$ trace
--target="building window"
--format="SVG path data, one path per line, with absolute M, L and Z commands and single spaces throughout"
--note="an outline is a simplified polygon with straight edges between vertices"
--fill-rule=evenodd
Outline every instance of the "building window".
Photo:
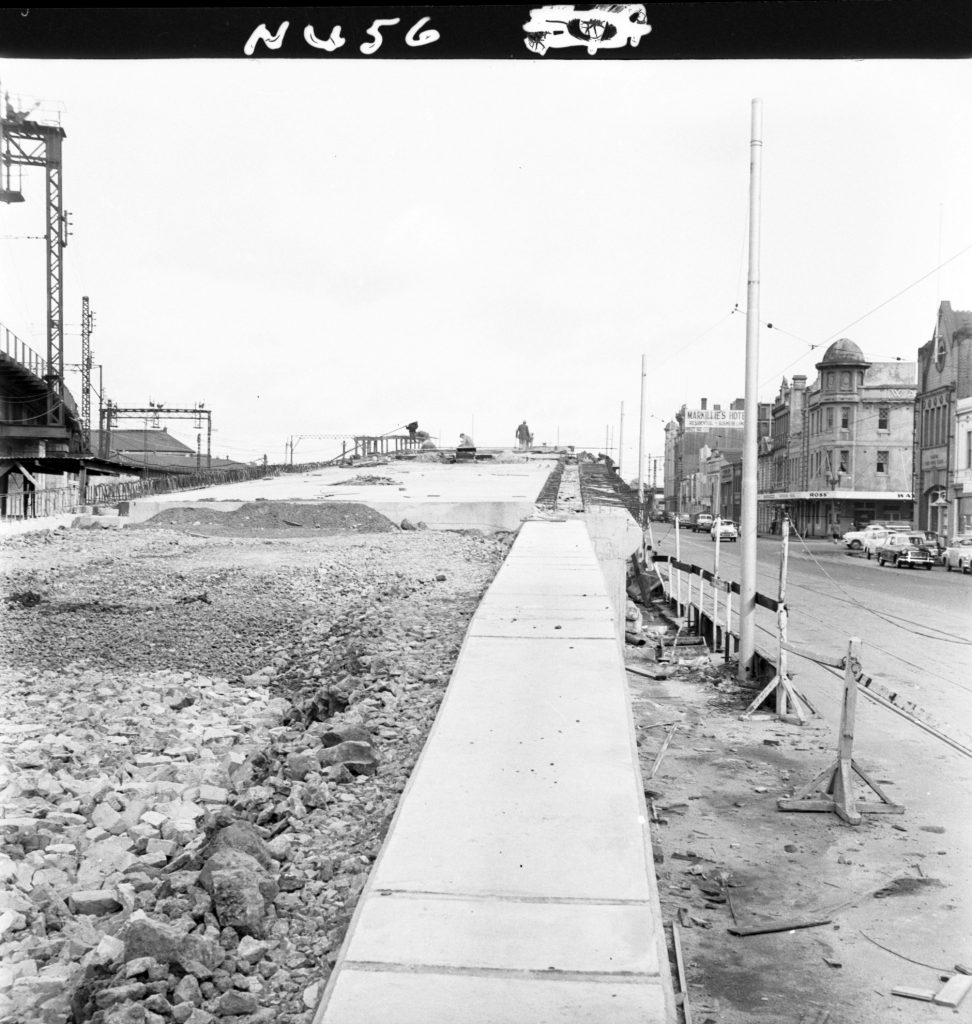
M 840 389 L 843 391 L 849 391 L 851 388 L 851 376 L 849 372 L 842 372 L 840 380 Z
M 833 389 L 835 380 L 835 373 L 831 372 L 827 374 L 827 389 Z
M 832 407 L 828 407 L 826 411 L 827 425 L 828 431 L 833 429 L 834 423 L 834 411 Z
M 941 371 L 944 365 L 947 352 L 947 348 L 944 335 L 940 329 L 936 332 L 935 361 L 937 370 Z
M 858 383 L 860 386 L 864 386 L 864 371 L 858 371 Z
M 878 410 L 878 430 L 889 430 L 889 424 L 890 408 L 887 406 L 880 406 Z
M 849 450 L 844 449 L 839 451 L 838 470 L 839 473 L 848 473 L 849 459 Z
M 849 407 L 841 407 L 841 429 L 849 429 L 850 411 Z
M 883 474 L 888 472 L 889 452 L 884 450 L 879 450 L 877 454 L 876 473 Z

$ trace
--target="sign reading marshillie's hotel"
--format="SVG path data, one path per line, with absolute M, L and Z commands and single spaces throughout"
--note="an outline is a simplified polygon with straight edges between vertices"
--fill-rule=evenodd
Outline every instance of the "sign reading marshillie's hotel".
M 743 427 L 745 423 L 745 410 L 721 410 L 695 409 L 685 411 L 684 418 L 684 430 L 705 430 L 720 426 Z

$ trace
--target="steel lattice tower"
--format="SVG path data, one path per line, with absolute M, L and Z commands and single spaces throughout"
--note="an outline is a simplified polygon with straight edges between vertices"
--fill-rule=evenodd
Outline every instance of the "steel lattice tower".
M 91 426 L 91 380 L 92 358 L 90 346 L 90 338 L 93 327 L 94 317 L 90 309 L 88 296 L 84 296 L 82 300 L 82 354 L 81 365 L 82 387 L 82 426 L 85 450 L 90 450 Z
M 5 94 L 0 122 L 0 202 L 12 203 L 25 201 L 19 186 L 14 189 L 11 179 L 11 167 L 33 166 L 44 167 L 46 174 L 47 324 L 47 355 L 45 379 L 49 387 L 47 417 L 49 425 L 63 425 L 65 421 L 64 403 L 63 312 L 63 251 L 67 243 L 67 227 L 62 195 L 62 143 L 66 134 L 60 126 L 40 123 L 29 119 L 29 112 L 16 111 Z

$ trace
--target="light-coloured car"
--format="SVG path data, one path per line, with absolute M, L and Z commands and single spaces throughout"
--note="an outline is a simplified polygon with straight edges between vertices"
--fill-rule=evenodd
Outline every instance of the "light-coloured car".
M 901 531 L 893 531 L 886 528 L 870 528 L 863 532 L 861 544 L 862 552 L 869 561 L 878 549 L 892 533 Z
M 872 534 L 881 531 L 906 531 L 911 529 L 910 524 L 897 522 L 884 521 L 871 523 L 862 529 L 847 532 L 842 535 L 842 539 L 848 548 L 855 551 L 866 548 L 866 542 Z
M 944 552 L 944 562 L 946 571 L 950 572 L 955 569 L 964 573 L 972 573 L 972 535 L 954 539 Z
M 716 519 L 712 527 L 710 533 L 712 541 L 715 542 L 717 535 L 720 541 L 738 541 L 738 531 L 735 523 L 732 520 Z
M 896 567 L 906 566 L 912 568 L 920 565 L 929 571 L 935 563 L 935 556 L 928 547 L 922 533 L 895 532 L 890 534 L 876 550 L 875 555 L 880 567 L 888 563 Z
M 699 513 L 694 518 L 692 525 L 693 532 L 710 532 L 714 521 L 712 514 L 708 513 Z

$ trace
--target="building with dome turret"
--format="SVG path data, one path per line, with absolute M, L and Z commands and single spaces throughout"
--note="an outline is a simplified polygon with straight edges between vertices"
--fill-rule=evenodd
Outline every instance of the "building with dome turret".
M 770 437 L 760 452 L 759 529 L 768 530 L 786 513 L 803 536 L 836 536 L 874 520 L 912 521 L 913 414 L 917 383 L 917 364 L 912 362 L 871 362 L 851 339 L 841 338 L 830 345 L 816 366 L 819 375 L 809 387 L 804 376 L 795 376 L 791 385 L 784 379 L 773 404 Z

